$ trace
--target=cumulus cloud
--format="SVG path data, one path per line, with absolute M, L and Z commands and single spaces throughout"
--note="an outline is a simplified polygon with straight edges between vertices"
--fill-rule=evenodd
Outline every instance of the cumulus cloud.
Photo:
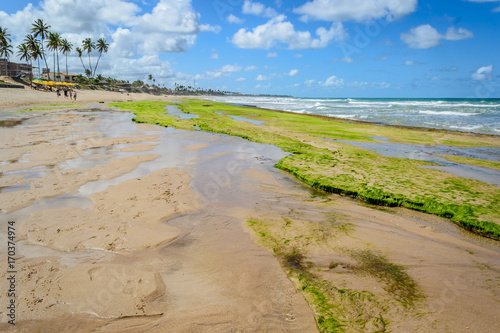
M 240 24 L 244 22 L 243 20 L 232 14 L 230 14 L 229 16 L 228 14 L 227 20 L 229 23 Z
M 243 77 L 239 77 L 241 78 L 237 78 L 235 81 L 239 82 L 244 81 L 247 79 Z
M 234 73 L 241 71 L 243 68 L 240 66 L 236 64 L 233 65 L 229 64 L 228 65 L 224 65 L 223 67 L 209 71 L 206 71 L 206 75 L 197 75 L 196 79 L 210 79 L 222 77 L 229 77 Z
M 481 3 L 486 2 L 500 2 L 500 0 L 467 0 L 465 1 L 473 2 L 477 2 Z M 493 9 L 492 8 L 492 12 L 500 12 L 500 7 L 498 7 Z
M 282 44 L 287 45 L 288 49 L 313 49 L 326 47 L 332 39 L 341 40 L 347 38 L 342 23 L 333 23 L 329 30 L 321 27 L 316 30 L 316 34 L 319 38 L 312 38 L 310 32 L 306 31 L 296 31 L 292 23 L 285 21 L 287 16 L 279 15 L 266 23 L 258 26 L 249 31 L 243 28 L 237 31 L 232 37 L 231 42 L 239 48 L 243 48 L 254 49 L 259 48 L 268 49 L 277 45 Z
M 312 79 L 308 79 L 310 80 L 307 80 L 303 83 L 306 85 L 310 87 L 311 86 L 315 84 L 316 82 L 316 80 Z
M 325 82 L 320 82 L 320 84 L 326 87 L 339 87 L 343 85 L 344 84 L 344 80 L 335 76 L 329 76 L 331 77 L 327 78 Z
M 10 32 L 14 34 L 13 39 L 14 46 L 22 41 L 26 34 L 30 32 L 31 24 L 40 17 L 45 23 L 50 25 L 52 31 L 60 32 L 62 37 L 68 39 L 75 47 L 81 45 L 83 39 L 91 37 L 94 41 L 102 37 L 106 38 L 110 44 L 109 53 L 101 59 L 99 69 L 103 74 L 112 75 L 112 70 L 117 69 L 113 74 L 120 73 L 120 78 L 132 78 L 132 72 L 137 73 L 136 78 L 145 75 L 142 70 L 143 62 L 147 73 L 158 73 L 154 77 L 171 77 L 173 70 L 169 63 L 161 60 L 157 54 L 164 52 L 184 52 L 195 43 L 198 34 L 204 31 L 219 32 L 221 27 L 200 23 L 200 16 L 193 8 L 190 0 L 179 0 L 175 1 L 159 0 L 149 12 L 143 12 L 132 0 L 41 0 L 38 6 L 28 5 L 21 10 L 11 14 L 0 11 L 0 20 L 3 26 L 8 27 Z M 70 71 L 81 71 L 80 61 L 73 51 L 68 58 Z M 152 61 L 157 65 L 152 67 L 145 63 L 146 59 Z M 114 64 L 120 64 L 119 70 Z M 107 57 L 113 60 L 108 62 Z
M 248 71 L 257 70 L 258 68 L 257 66 L 251 65 L 252 66 L 248 66 L 243 70 Z
M 383 18 L 390 20 L 408 15 L 416 10 L 417 0 L 401 0 L 397 1 L 391 0 L 314 0 L 294 9 L 294 12 L 302 15 L 301 20 L 306 21 L 311 19 L 316 20 L 335 21 L 355 21 L 360 22 Z
M 445 35 L 441 34 L 434 28 L 430 24 L 425 24 L 413 28 L 407 33 L 402 33 L 400 37 L 402 41 L 406 43 L 410 48 L 417 49 L 427 49 L 436 46 L 440 44 L 441 40 L 448 40 L 453 41 L 465 39 L 473 37 L 473 33 L 466 29 L 460 27 L 457 31 L 454 27 L 449 27 Z
M 249 0 L 245 0 L 243 4 L 242 11 L 243 14 L 251 14 L 259 16 L 262 16 L 270 18 L 277 16 L 278 14 L 275 10 L 269 7 L 267 7 L 263 4 L 258 2 L 253 2 Z
M 299 71 L 296 69 L 292 69 L 288 74 L 289 76 L 293 76 L 297 75 Z
M 460 40 L 464 39 L 471 38 L 473 37 L 473 33 L 465 29 L 461 28 L 460 27 L 457 31 L 454 27 L 449 27 L 444 37 L 444 39 L 449 40 Z
M 440 41 L 442 37 L 435 28 L 427 24 L 425 24 L 411 29 L 409 33 L 401 33 L 401 40 L 407 44 L 410 48 L 419 49 L 425 49 L 439 45 Z
M 491 74 L 493 70 L 493 65 L 488 65 L 490 66 L 484 66 L 479 68 L 472 74 L 471 78 L 476 81 L 488 80 L 491 78 Z

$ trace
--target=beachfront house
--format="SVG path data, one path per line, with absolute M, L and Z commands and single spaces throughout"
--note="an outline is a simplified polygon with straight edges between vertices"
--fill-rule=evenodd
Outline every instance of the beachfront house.
M 75 78 L 79 75 L 77 74 L 70 73 L 64 72 L 56 73 L 52 72 L 48 72 L 45 68 L 42 74 L 42 79 L 48 80 L 50 74 L 50 80 L 58 82 L 66 82 L 75 83 Z
M 32 71 L 33 69 L 31 65 L 23 63 L 17 63 L 11 62 L 4 58 L 0 58 L 0 76 L 18 77 L 24 75 L 29 75 Z

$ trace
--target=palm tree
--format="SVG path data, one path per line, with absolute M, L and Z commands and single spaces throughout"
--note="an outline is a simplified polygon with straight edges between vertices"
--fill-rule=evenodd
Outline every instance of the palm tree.
M 7 44 L 11 42 L 10 36 L 12 36 L 8 33 L 7 32 L 8 28 L 2 28 L 0 25 L 0 45 Z
M 73 46 L 72 42 L 71 44 L 67 39 L 62 39 L 61 42 L 60 51 L 64 54 L 66 55 L 66 73 L 70 74 L 69 73 L 68 69 L 68 65 L 67 58 L 68 60 L 68 55 L 71 51 Z
M 96 65 L 94 71 L 94 76 L 95 76 L 99 61 L 103 52 L 106 53 L 107 53 L 109 49 L 109 45 L 104 38 L 101 38 L 97 41 L 96 48 L 99 53 L 99 57 Z
M 8 62 L 8 57 L 9 47 L 11 48 L 10 44 L 9 44 L 11 41 L 10 37 L 11 35 L 7 32 L 8 28 L 2 28 L 0 25 L 0 56 L 6 55 L 7 60 Z M 8 66 L 7 61 L 5 65 L 6 67 L 6 76 L 8 71 L 7 66 Z M 11 49 L 10 52 L 12 53 Z
M 30 48 L 24 43 L 17 46 L 18 50 L 17 54 L 20 58 L 20 60 L 25 60 L 30 63 L 31 68 L 32 68 L 32 54 Z M 32 75 L 32 71 L 31 69 L 30 75 L 30 85 L 31 87 Z
M 32 33 L 34 33 L 34 38 L 38 37 L 39 35 L 42 41 L 41 46 L 41 52 L 40 54 L 42 58 L 45 62 L 46 68 L 48 68 L 46 57 L 43 47 L 43 44 L 44 40 L 50 33 L 49 28 L 50 30 L 51 26 L 44 23 L 42 19 L 38 19 L 31 25 L 33 26 L 31 30 Z M 48 78 L 50 81 L 50 71 L 49 69 Z
M 29 47 L 31 51 L 31 55 L 33 59 L 33 60 L 38 61 L 38 67 L 40 70 L 40 59 L 43 58 L 44 54 L 43 54 L 41 49 L 40 42 L 37 40 L 35 38 L 33 43 L 28 43 Z M 27 37 L 29 36 L 33 36 L 31 35 L 27 35 Z M 39 70 L 39 74 L 40 76 L 40 72 Z
M 91 38 L 86 38 L 82 43 L 82 47 L 84 51 L 87 51 L 89 59 L 89 67 L 91 76 L 89 77 L 92 77 L 92 70 L 90 54 L 91 54 L 92 50 L 96 49 L 94 48 L 96 47 L 94 42 L 92 42 Z
M 56 56 L 57 58 L 57 73 L 60 73 L 59 66 L 58 51 L 61 44 L 61 40 L 60 35 L 59 33 L 50 33 L 49 36 L 47 44 L 48 49 L 54 52 L 54 70 L 55 72 L 56 64 Z
M 83 52 L 81 48 L 79 47 L 78 47 L 75 49 L 81 61 L 82 65 L 84 69 L 84 72 L 86 72 L 86 68 L 83 62 L 82 57 Z
M 11 45 L 7 42 L 1 42 L 0 45 L 0 57 L 4 56 L 7 60 L 5 63 L 5 75 L 8 75 L 8 63 L 10 55 L 11 54 L 13 53 L 12 49 L 12 45 Z

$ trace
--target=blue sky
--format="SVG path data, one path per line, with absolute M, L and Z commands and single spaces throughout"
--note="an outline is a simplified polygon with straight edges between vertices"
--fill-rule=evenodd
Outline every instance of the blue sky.
M 0 8 L 0 26 L 9 28 L 14 47 L 21 42 L 34 20 L 41 18 L 76 46 L 86 37 L 107 38 L 111 50 L 100 60 L 98 73 L 132 81 L 138 79 L 146 81 L 148 74 L 152 74 L 157 83 L 170 87 L 180 84 L 248 93 L 283 94 L 304 97 L 437 97 L 500 98 L 500 0 L 465 0 L 445 1 L 399 0 L 306 0 L 299 1 L 201 0 L 58 0 L 24 1 L 2 1 Z M 70 72 L 82 72 L 83 68 L 74 51 L 68 60 Z M 93 53 L 91 61 L 95 64 L 97 53 Z M 61 67 L 66 68 L 62 58 Z

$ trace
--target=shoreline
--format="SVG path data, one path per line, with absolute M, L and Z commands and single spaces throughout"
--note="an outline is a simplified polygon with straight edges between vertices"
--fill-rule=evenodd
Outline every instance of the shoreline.
M 307 115 L 330 118 L 338 121 L 347 122 L 366 124 L 371 124 L 383 126 L 389 126 L 405 128 L 411 129 L 432 130 L 438 130 L 453 132 L 463 133 L 467 134 L 468 133 L 481 135 L 485 135 L 500 136 L 500 134 L 490 133 L 482 133 L 464 130 L 454 129 L 450 129 L 435 127 L 427 127 L 395 124 L 383 123 L 385 122 L 371 121 L 359 120 L 347 118 L 342 118 L 334 116 L 317 114 L 311 113 L 306 113 L 282 110 L 263 107 L 255 105 L 236 102 L 221 102 L 216 98 L 211 100 L 209 95 L 207 98 L 211 101 L 214 101 L 222 103 L 231 104 L 237 106 L 257 108 L 270 111 L 283 112 L 290 112 L 296 114 L 300 114 Z M 372 100 L 393 101 L 399 99 L 385 98 L 376 99 L 372 98 L 359 98 L 359 100 Z M 500 98 L 495 98 L 491 99 L 477 99 L 482 101 L 487 100 L 500 101 Z M 429 99 L 434 101 L 446 100 L 445 97 L 441 99 Z M 411 101 L 416 99 L 406 98 L 401 99 Z M 473 99 L 454 99 L 457 100 L 475 100 Z M 292 97 L 299 100 L 303 98 Z M 339 98 L 332 98 L 333 100 L 337 100 Z M 350 98 L 343 98 L 347 100 Z M 305 98 L 307 101 L 309 98 Z M 316 98 L 310 98 L 314 100 Z
M 135 121 L 191 130 L 193 125 L 206 131 L 237 136 L 252 141 L 273 144 L 293 154 L 279 161 L 277 167 L 292 174 L 300 180 L 314 187 L 328 192 L 358 197 L 365 202 L 382 206 L 401 206 L 445 217 L 468 230 L 495 239 L 500 238 L 499 213 L 494 207 L 499 195 L 498 180 L 491 184 L 476 181 L 481 178 L 468 179 L 462 170 L 456 173 L 440 172 L 430 170 L 436 164 L 416 159 L 400 158 L 382 155 L 344 142 L 348 141 L 373 142 L 370 136 L 383 137 L 397 143 L 431 145 L 450 145 L 456 147 L 500 147 L 500 141 L 495 137 L 483 136 L 481 140 L 474 136 L 453 132 L 408 130 L 393 127 L 341 122 L 314 117 L 305 117 L 301 114 L 269 111 L 264 109 L 236 107 L 222 103 L 196 99 L 188 99 L 178 107 L 185 113 L 192 113 L 201 119 L 184 120 L 165 116 L 163 110 L 164 104 L 160 102 L 147 102 L 148 109 L 144 109 L 142 103 L 118 103 L 112 105 L 135 112 Z M 244 118 L 259 121 L 258 125 L 248 124 Z M 466 161 L 475 167 L 474 158 Z M 499 173 L 495 170 L 491 170 L 492 176 Z M 471 191 L 477 191 L 475 196 L 471 196 Z M 483 199 L 486 204 L 478 202 Z M 213 109 L 220 110 L 214 113 Z

